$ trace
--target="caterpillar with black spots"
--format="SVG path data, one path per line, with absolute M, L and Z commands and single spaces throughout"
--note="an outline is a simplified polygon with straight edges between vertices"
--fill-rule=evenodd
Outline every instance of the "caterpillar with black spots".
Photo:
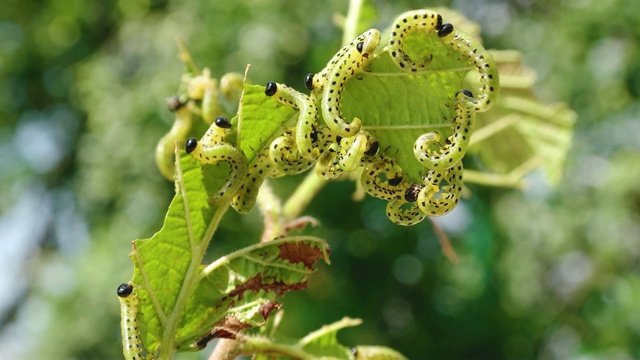
M 224 140 L 231 127 L 231 123 L 227 117 L 219 116 L 211 125 L 200 141 L 194 138 L 187 139 L 185 146 L 186 153 L 191 155 L 203 164 L 216 164 L 220 162 L 225 161 L 229 163 L 231 168 L 228 178 L 216 193 L 210 196 L 210 202 L 215 203 L 233 195 L 240 186 L 242 181 L 246 175 L 248 170 L 247 159 L 242 151 Z
M 425 168 L 441 170 L 449 168 L 460 162 L 466 153 L 475 121 L 475 113 L 473 99 L 473 94 L 467 90 L 462 90 L 456 94 L 456 115 L 453 121 L 453 134 L 445 140 L 445 146 L 440 146 L 440 134 L 437 132 L 430 132 L 422 135 L 415 141 L 413 149 L 415 157 Z M 434 152 L 430 147 L 435 144 L 440 148 Z
M 123 354 L 126 360 L 154 360 L 153 355 L 149 354 L 145 355 L 146 351 L 143 346 L 140 336 L 139 327 L 137 319 L 138 311 L 138 301 L 134 286 L 129 283 L 123 283 L 117 287 L 117 295 L 119 299 L 121 311 L 121 327 Z
M 406 37 L 415 32 L 421 32 L 434 33 L 451 49 L 467 60 L 478 72 L 481 86 L 478 90 L 478 97 L 473 99 L 475 111 L 482 112 L 489 110 L 495 102 L 499 94 L 499 78 L 495 61 L 489 52 L 470 36 L 459 31 L 450 23 L 443 23 L 441 15 L 431 10 L 424 9 L 406 12 L 397 17 L 392 26 L 392 30 L 387 48 L 395 64 L 404 71 L 415 73 L 426 68 L 432 59 L 413 59 L 404 52 L 404 41 Z
M 313 134 L 317 127 L 318 108 L 315 102 L 310 97 L 291 88 L 285 85 L 272 82 L 268 82 L 265 88 L 265 94 L 273 98 L 280 103 L 298 110 L 299 114 L 295 129 L 295 139 L 296 145 L 301 156 L 309 160 L 315 160 L 320 156 L 320 152 L 318 148 L 314 146 Z
M 334 179 L 339 177 L 346 173 L 353 171 L 362 164 L 362 159 L 369 150 L 373 142 L 371 135 L 367 132 L 361 130 L 356 136 L 345 138 L 338 136 L 336 143 L 332 143 L 319 159 L 315 168 L 316 173 L 320 177 L 326 180 Z
M 328 127 L 339 136 L 348 137 L 354 136 L 360 131 L 362 124 L 361 120 L 357 117 L 348 122 L 344 118 L 340 109 L 342 94 L 346 82 L 363 71 L 371 61 L 374 53 L 380 42 L 381 35 L 379 30 L 371 28 L 343 47 L 334 55 L 325 68 L 315 75 L 309 73 L 305 79 L 305 84 L 312 92 L 312 98 L 320 98 L 322 116 Z
M 210 69 L 206 68 L 198 75 L 184 74 L 180 94 L 172 96 L 167 99 L 167 108 L 176 115 L 171 129 L 158 141 L 155 152 L 156 163 L 162 175 L 169 180 L 174 180 L 175 166 L 175 147 L 176 141 L 180 144 L 184 144 L 195 122 L 201 119 L 205 124 L 210 125 L 214 122 L 217 116 L 221 115 L 222 111 L 219 101 L 219 94 L 228 99 L 238 99 L 243 87 L 243 76 L 237 73 L 228 73 L 222 76 L 219 82 L 211 77 Z

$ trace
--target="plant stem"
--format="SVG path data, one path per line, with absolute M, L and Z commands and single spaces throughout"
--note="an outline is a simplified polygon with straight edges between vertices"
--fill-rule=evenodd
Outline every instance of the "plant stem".
M 287 356 L 295 359 L 304 360 L 312 360 L 315 358 L 296 346 L 286 345 L 275 343 L 268 339 L 269 338 L 254 336 L 243 337 L 242 345 L 240 353 L 244 354 L 265 353 L 273 354 L 274 353 Z
M 512 126 L 522 119 L 522 116 L 514 114 L 510 114 L 501 118 L 486 125 L 481 128 L 474 131 L 472 137 L 471 136 L 469 147 L 473 146 L 485 140 L 511 126 Z
M 509 187 L 521 189 L 527 185 L 522 181 L 521 177 L 515 176 L 511 174 L 504 175 L 500 174 L 493 174 L 478 172 L 479 171 L 468 170 L 464 169 L 464 181 L 466 182 L 480 184 L 488 186 L 505 187 Z
M 236 358 L 239 354 L 241 347 L 239 341 L 230 339 L 219 339 L 214 349 L 209 358 L 209 360 L 232 360 Z
M 342 43 L 345 44 L 349 43 L 353 39 L 357 36 L 358 28 L 358 24 L 360 17 L 360 13 L 362 6 L 363 0 L 350 0 L 347 15 L 344 26 L 343 38 Z
M 311 201 L 325 185 L 328 182 L 319 178 L 314 171 L 311 171 L 300 185 L 296 189 L 294 193 L 289 198 L 284 205 L 282 213 L 285 219 L 289 220 L 298 218 Z
M 282 201 L 277 197 L 272 188 L 267 180 L 265 180 L 258 194 L 256 203 L 263 217 L 264 227 L 260 242 L 266 242 L 283 234 L 283 226 L 284 220 L 282 214 Z
M 167 322 L 163 330 L 163 334 L 159 356 L 159 360 L 169 360 L 173 358 L 175 337 L 181 316 L 186 306 L 188 297 L 199 280 L 199 268 L 210 241 L 215 233 L 222 218 L 230 206 L 230 202 L 226 201 L 219 205 L 214 214 L 202 238 L 200 239 L 190 238 L 191 254 L 191 260 L 174 306 L 171 312 L 167 318 Z M 188 214 L 189 208 L 188 199 L 183 181 L 182 169 L 179 161 L 177 161 L 177 180 L 184 204 L 185 210 Z M 176 145 L 176 156 L 179 156 L 178 151 Z

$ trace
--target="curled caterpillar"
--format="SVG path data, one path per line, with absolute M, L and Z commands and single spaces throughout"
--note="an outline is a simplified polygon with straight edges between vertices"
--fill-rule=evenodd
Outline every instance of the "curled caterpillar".
M 292 133 L 292 129 L 287 129 L 282 136 L 280 136 L 272 142 L 269 148 L 269 157 L 273 163 L 275 170 L 284 175 L 292 175 L 301 173 L 311 168 L 316 163 L 301 156 L 300 157 L 297 146 Z
M 278 84 L 274 82 L 268 82 L 265 88 L 265 94 L 272 97 L 280 103 L 291 107 L 299 111 L 299 116 L 296 125 L 295 137 L 297 148 L 301 155 L 307 159 L 312 160 L 317 159 L 320 154 L 319 150 L 313 146 L 313 133 L 317 125 L 316 121 L 318 114 L 318 110 L 316 104 L 310 97 L 282 84 Z
M 475 113 L 473 101 L 473 95 L 469 90 L 464 90 L 456 93 L 456 115 L 454 121 L 453 134 L 446 139 L 446 144 L 436 151 L 432 151 L 429 147 L 433 144 L 439 145 L 441 135 L 437 132 L 432 132 L 421 135 L 415 142 L 413 147 L 414 155 L 421 164 L 428 169 L 436 169 L 440 170 L 452 167 L 462 160 L 469 145 L 469 140 L 475 121 Z
M 312 97 L 321 99 L 321 109 L 324 120 L 331 130 L 340 136 L 349 137 L 356 135 L 361 129 L 361 119 L 355 118 L 349 123 L 344 119 L 340 110 L 340 103 L 343 89 L 347 81 L 363 71 L 372 59 L 373 53 L 379 45 L 381 34 L 377 29 L 370 29 L 359 36 L 348 44 L 344 46 L 334 55 L 325 68 L 316 74 L 308 74 L 305 78 L 305 86 L 312 91 Z
M 355 136 L 347 138 L 337 137 L 338 142 L 331 145 L 322 155 L 317 162 L 315 170 L 319 177 L 327 180 L 337 178 L 347 172 L 351 172 L 361 165 L 361 160 L 369 148 L 370 136 L 367 132 L 361 131 Z
M 359 35 L 356 39 L 345 45 L 333 56 L 325 67 L 321 71 L 316 74 L 310 73 L 305 76 L 304 84 L 307 89 L 314 91 L 314 93 L 321 93 L 326 86 L 330 72 L 343 57 L 351 50 L 361 48 L 363 52 L 369 54 L 373 52 L 379 43 L 380 37 L 380 32 L 374 28 Z M 361 43 L 363 45 L 357 45 Z
M 453 50 L 466 57 L 469 63 L 475 67 L 479 74 L 478 78 L 481 84 L 478 97 L 473 100 L 476 111 L 481 112 L 489 110 L 495 102 L 499 94 L 499 77 L 493 56 L 476 41 L 469 36 L 454 29 L 452 24 L 443 24 L 438 34 L 445 43 L 449 44 Z
M 334 65 L 327 74 L 327 82 L 324 90 L 321 104 L 323 118 L 331 130 L 341 136 L 348 137 L 356 135 L 361 127 L 361 120 L 355 117 L 349 124 L 345 121 L 340 110 L 340 103 L 343 91 L 347 81 L 355 76 L 364 70 L 371 60 L 374 51 L 378 46 L 380 39 L 380 32 L 374 28 L 364 33 L 364 37 L 361 42 L 358 37 L 355 41 L 355 46 L 351 47 L 344 55 L 338 58 Z
M 475 110 L 482 113 L 487 110 L 494 104 L 499 92 L 499 79 L 495 62 L 490 53 L 469 36 L 458 31 L 449 23 L 443 23 L 442 17 L 434 11 L 424 9 L 406 12 L 400 15 L 393 23 L 391 35 L 389 39 L 388 50 L 395 64 L 402 69 L 409 72 L 416 72 L 427 67 L 431 59 L 413 59 L 404 52 L 404 39 L 410 34 L 418 31 L 427 32 L 433 32 L 455 52 L 466 58 L 468 63 L 476 68 L 479 74 L 480 87 L 478 97 L 473 99 Z
M 117 291 L 121 309 L 121 326 L 123 353 L 126 360 L 153 360 L 153 355 L 143 356 L 146 351 L 143 346 L 140 336 L 137 319 L 138 309 L 138 300 L 133 287 L 130 283 L 124 283 L 118 286 Z
M 393 160 L 383 155 L 378 155 L 371 160 L 367 161 L 360 179 L 361 184 L 364 190 L 372 196 L 389 201 L 398 200 L 402 198 L 403 190 L 401 184 L 404 177 L 402 170 Z
M 429 10 L 416 10 L 403 13 L 393 23 L 388 45 L 388 51 L 396 65 L 405 71 L 416 72 L 425 68 L 429 65 L 431 59 L 412 60 L 404 51 L 404 39 L 410 34 L 417 31 L 438 31 L 442 25 L 442 17 L 436 12 Z
M 405 198 L 391 200 L 386 207 L 386 213 L 388 218 L 395 224 L 405 226 L 412 226 L 422 221 L 427 216 L 420 208 L 416 202 L 408 201 L 405 195 Z M 406 191 L 409 193 L 419 189 L 413 187 L 414 185 Z
M 211 196 L 210 201 L 215 202 L 223 198 L 233 195 L 240 186 L 242 181 L 247 173 L 247 162 L 246 158 L 241 150 L 224 141 L 227 134 L 231 126 L 230 121 L 225 117 L 217 117 L 200 141 L 193 138 L 186 139 L 185 147 L 185 151 L 190 154 L 204 164 L 215 164 L 225 160 L 230 164 L 231 168 L 229 176 L 217 193 Z
M 448 213 L 455 208 L 461 195 L 463 180 L 463 166 L 461 161 L 456 165 L 448 169 L 442 171 L 431 169 L 428 173 L 424 180 L 425 186 L 421 188 L 418 194 L 417 201 L 419 208 L 426 214 L 430 216 L 440 216 Z M 443 180 L 448 185 L 441 186 Z

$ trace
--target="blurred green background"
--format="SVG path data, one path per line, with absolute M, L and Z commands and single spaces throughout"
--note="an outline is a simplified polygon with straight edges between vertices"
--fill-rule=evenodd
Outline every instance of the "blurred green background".
M 384 344 L 396 348 L 412 359 L 640 359 L 640 2 L 619 0 L 375 1 L 379 29 L 387 26 L 401 11 L 448 5 L 481 24 L 486 48 L 522 50 L 526 64 L 537 70 L 536 94 L 545 102 L 566 101 L 578 114 L 574 140 L 561 186 L 553 188 L 534 175 L 529 180 L 532 186 L 524 192 L 472 186 L 473 194 L 450 215 L 436 220 L 448 233 L 461 261 L 455 266 L 445 259 L 428 220 L 411 228 L 395 227 L 385 218 L 383 202 L 368 197 L 364 202 L 352 202 L 353 183 L 330 183 L 306 212 L 321 219 L 323 227 L 309 231 L 328 239 L 332 249 L 332 266 L 322 266 L 312 279 L 309 291 L 287 294 L 282 330 L 295 338 L 344 316 L 364 318 L 364 325 L 340 332 L 343 344 Z M 348 1 L 307 2 L 288 0 L 198 1 L 127 0 L 90 2 L 79 0 L 3 0 L 0 9 L 0 302 L 0 359 L 121 359 L 116 285 L 131 278 L 130 240 L 151 236 L 160 226 L 174 189 L 155 168 L 153 148 L 173 122 L 163 100 L 176 91 L 183 66 L 177 57 L 176 35 L 184 39 L 199 64 L 210 67 L 215 77 L 252 63 L 251 78 L 256 84 L 274 80 L 302 89 L 304 74 L 320 70 L 341 42 L 341 30 L 334 25 L 335 14 L 346 14 Z M 231 212 L 213 243 L 212 257 L 257 241 L 262 220 L 255 213 L 243 217 Z M 177 356 L 181 359 L 207 358 L 205 352 Z M 283 188 L 300 179 L 290 178 L 273 183 Z

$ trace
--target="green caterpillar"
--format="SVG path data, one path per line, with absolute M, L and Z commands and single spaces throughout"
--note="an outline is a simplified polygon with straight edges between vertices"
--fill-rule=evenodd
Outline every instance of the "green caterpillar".
M 370 140 L 371 136 L 366 132 L 362 131 L 355 136 L 349 138 L 337 137 L 337 143 L 331 144 L 327 150 L 322 155 L 318 161 L 315 168 L 317 175 L 326 180 L 338 178 L 345 173 L 354 171 L 357 167 L 361 165 L 361 160 L 371 145 Z
M 268 82 L 265 88 L 265 94 L 272 97 L 280 103 L 291 107 L 299 111 L 299 116 L 296 124 L 295 139 L 298 150 L 303 157 L 309 160 L 316 160 L 320 155 L 320 150 L 316 147 L 314 148 L 313 134 L 317 126 L 318 109 L 315 103 L 310 97 L 282 84 L 278 84 L 274 82 Z
M 461 161 L 455 166 L 442 171 L 432 169 L 428 173 L 424 180 L 425 185 L 418 194 L 417 203 L 422 212 L 431 216 L 439 216 L 447 214 L 457 205 L 462 191 L 463 175 L 463 166 Z M 443 180 L 448 184 L 444 186 L 439 186 Z
M 442 17 L 434 11 L 425 9 L 406 12 L 397 17 L 392 26 L 392 32 L 389 39 L 388 50 L 395 64 L 404 71 L 416 72 L 427 67 L 431 59 L 423 59 L 415 60 L 410 58 L 403 50 L 404 40 L 410 34 L 418 31 L 427 32 L 434 32 L 447 45 L 454 51 L 467 59 L 468 63 L 476 68 L 479 74 L 479 80 L 482 85 L 479 91 L 478 97 L 473 100 L 476 111 L 481 112 L 487 111 L 495 102 L 499 93 L 499 78 L 495 61 L 489 52 L 469 36 L 454 29 L 453 25 L 449 23 L 443 23 Z
M 452 24 L 443 24 L 438 34 L 442 39 L 461 55 L 466 57 L 470 63 L 475 67 L 479 74 L 478 78 L 482 86 L 479 90 L 479 96 L 473 100 L 476 111 L 481 112 L 489 110 L 495 103 L 499 93 L 499 77 L 496 64 L 490 53 L 481 46 L 478 42 L 467 35 L 455 30 Z
M 404 40 L 409 34 L 418 31 L 438 31 L 442 25 L 442 16 L 435 12 L 430 10 L 416 10 L 403 13 L 393 23 L 388 45 L 388 51 L 396 65 L 405 71 L 416 72 L 425 68 L 429 65 L 431 59 L 412 60 L 403 50 Z
M 422 187 L 416 184 L 412 184 L 404 191 L 404 197 L 390 201 L 387 205 L 386 210 L 387 217 L 393 222 L 398 225 L 407 226 L 411 226 L 423 221 L 426 215 L 416 202 L 419 193 L 422 189 Z M 405 204 L 411 204 L 408 206 Z
M 176 141 L 180 144 L 184 143 L 193 126 L 194 115 L 200 116 L 206 124 L 211 125 L 222 112 L 218 99 L 219 92 L 228 99 L 237 99 L 242 90 L 243 84 L 243 76 L 236 73 L 225 74 L 220 80 L 219 87 L 217 80 L 212 78 L 209 69 L 205 68 L 201 75 L 193 76 L 186 74 L 183 78 L 185 90 L 179 95 L 173 96 L 167 99 L 167 104 L 170 111 L 175 113 L 175 119 L 170 131 L 161 138 L 156 146 L 155 157 L 156 163 L 163 176 L 169 180 L 173 180 L 175 171 L 175 147 Z
M 269 148 L 269 156 L 276 170 L 284 175 L 292 175 L 301 173 L 311 168 L 316 163 L 312 160 L 309 160 L 299 155 L 298 149 L 292 133 L 292 129 L 287 129 L 282 136 L 280 136 L 273 140 Z
M 446 144 L 437 151 L 432 151 L 429 146 L 440 143 L 440 134 L 437 132 L 432 132 L 421 135 L 415 142 L 413 147 L 414 155 L 421 164 L 428 169 L 436 169 L 440 170 L 449 168 L 455 165 L 462 160 L 469 145 L 470 136 L 475 122 L 475 113 L 473 99 L 473 94 L 467 90 L 462 90 L 456 94 L 456 116 L 454 120 L 453 134 L 446 139 Z
M 347 81 L 363 71 L 372 59 L 374 52 L 379 44 L 381 35 L 378 29 L 370 29 L 339 50 L 322 71 L 314 75 L 309 74 L 305 79 L 305 84 L 312 92 L 312 97 L 319 97 L 321 101 L 321 109 L 323 117 L 328 127 L 339 136 L 350 137 L 355 135 L 360 131 L 362 124 L 360 118 L 355 118 L 349 123 L 344 119 L 340 110 L 341 95 Z
M 117 287 L 117 294 L 119 299 L 121 311 L 121 328 L 123 353 L 126 360 L 152 360 L 155 358 L 150 354 L 146 356 L 143 354 L 146 352 L 141 341 L 137 319 L 138 309 L 138 300 L 133 287 L 130 283 L 123 283 Z
M 265 149 L 262 153 L 258 154 L 252 163 L 248 172 L 242 180 L 234 197 L 232 198 L 231 205 L 238 213 L 245 214 L 251 211 L 255 204 L 258 193 L 261 186 L 265 179 L 274 171 L 274 167 L 273 163 L 269 157 L 269 149 Z
M 248 168 L 246 157 L 242 151 L 229 143 L 225 142 L 225 138 L 231 126 L 231 124 L 228 118 L 220 116 L 211 125 L 200 141 L 193 138 L 186 139 L 185 147 L 185 151 L 190 154 L 204 164 L 215 164 L 226 160 L 231 166 L 230 174 L 228 178 L 218 191 L 217 194 L 213 194 L 210 199 L 214 203 L 233 194 L 240 187 L 242 180 L 246 176 Z
M 156 163 L 162 175 L 168 179 L 173 180 L 175 171 L 175 141 L 184 141 L 192 127 L 192 112 L 176 97 L 168 99 L 169 109 L 175 112 L 175 119 L 170 131 L 161 138 L 156 146 L 155 157 Z
M 402 198 L 404 191 L 401 186 L 404 176 L 401 168 L 391 159 L 383 155 L 378 155 L 367 161 L 360 179 L 360 183 L 365 191 L 372 196 L 389 201 L 398 200 Z

